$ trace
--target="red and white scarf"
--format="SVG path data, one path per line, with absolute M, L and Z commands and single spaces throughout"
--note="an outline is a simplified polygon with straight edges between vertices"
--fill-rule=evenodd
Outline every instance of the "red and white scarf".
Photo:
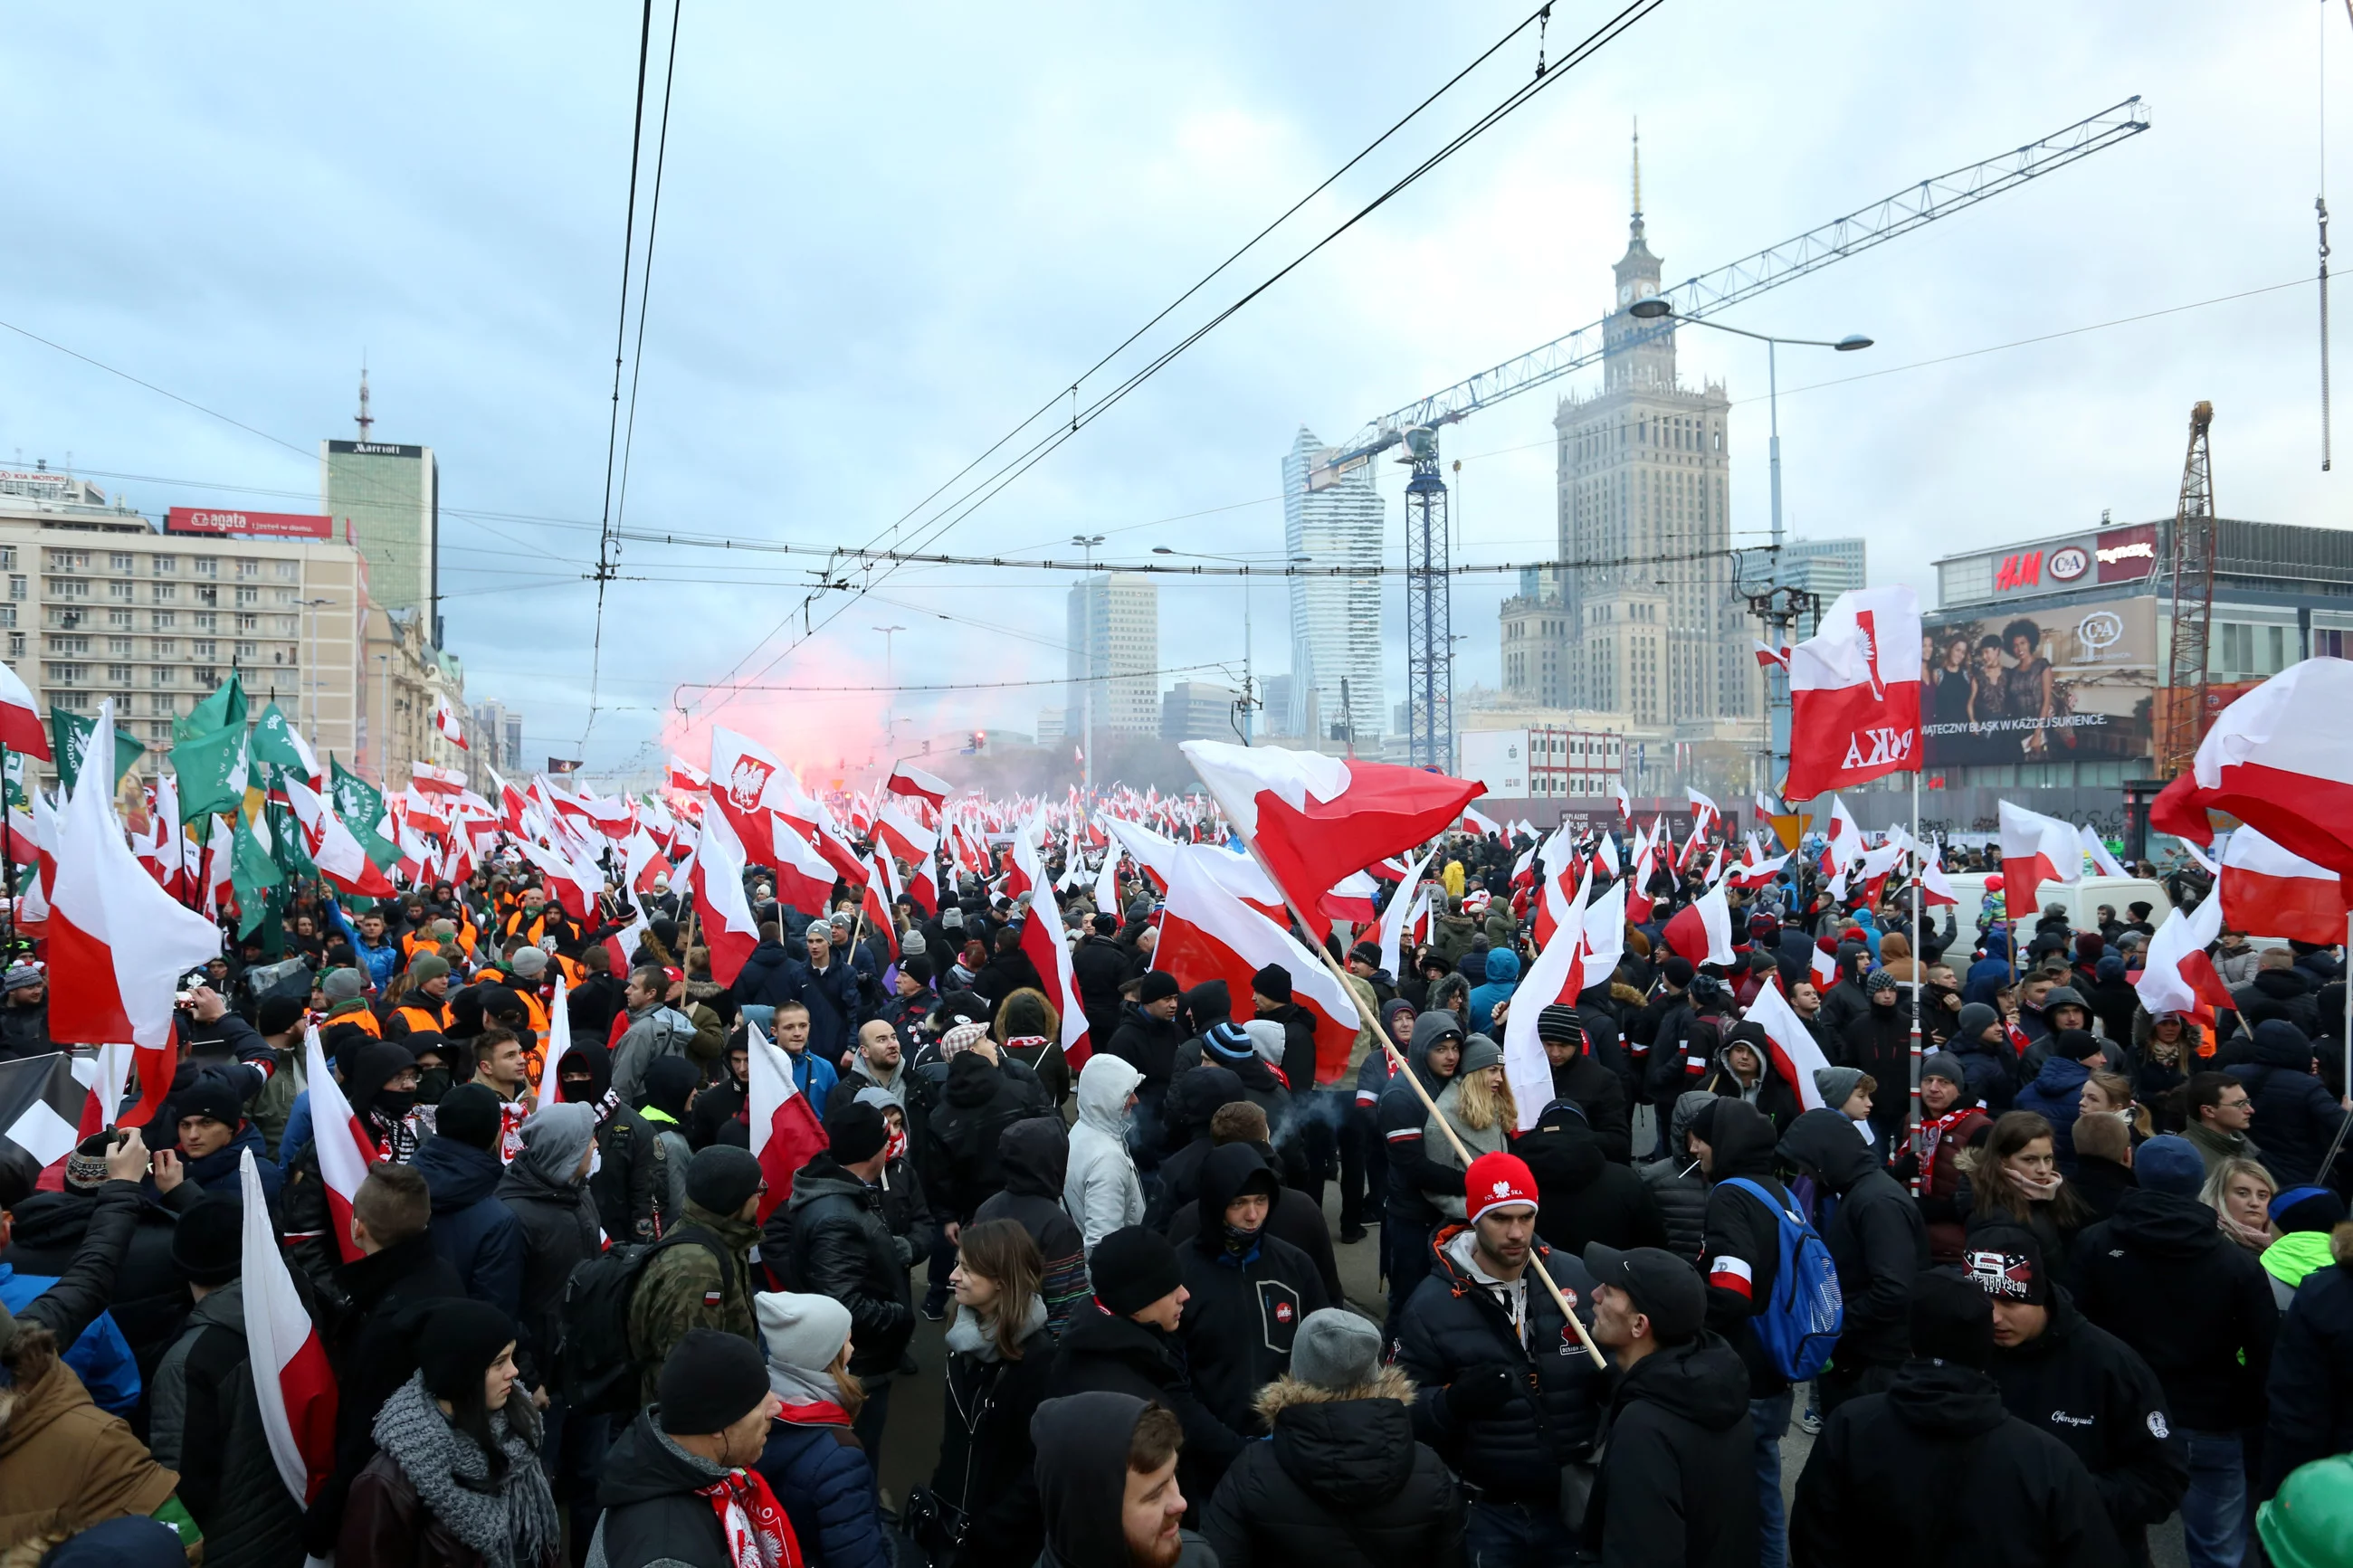
M 804 1568 L 805 1562 L 788 1517 L 763 1476 L 754 1470 L 735 1469 L 696 1493 L 710 1501 L 720 1524 L 732 1568 Z
M 1962 1120 L 1979 1110 L 1979 1105 L 1973 1103 L 1957 1106 L 1952 1110 L 1932 1120 L 1924 1120 L 1917 1130 L 1915 1147 L 1918 1156 L 1920 1178 L 1925 1185 L 1930 1178 L 1939 1144 L 1947 1134 Z

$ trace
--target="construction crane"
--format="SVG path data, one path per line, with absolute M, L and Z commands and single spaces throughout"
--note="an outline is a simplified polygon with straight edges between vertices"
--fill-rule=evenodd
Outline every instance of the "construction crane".
M 2213 412 L 2211 403 L 2200 400 L 2192 409 L 2179 496 L 2168 553 L 2170 585 L 2170 647 L 2158 752 L 2161 776 L 2171 778 L 2191 764 L 2209 719 L 2211 621 L 2218 534 L 2211 464 L 2210 433 Z
M 1402 445 L 1411 473 L 1407 488 L 1409 759 L 1415 765 L 1446 768 L 1451 763 L 1451 610 L 1446 485 L 1440 476 L 1439 428 L 1599 362 L 1612 317 L 1591 324 L 1378 418 L 1345 443 L 1323 449 L 1308 468 L 1307 489 L 1323 490 L 1391 447 Z M 1672 312 L 1658 321 L 1628 321 L 1609 352 L 1627 352 L 1675 330 L 1676 321 L 1712 315 L 2129 139 L 2150 127 L 2148 109 L 2137 95 L 2047 136 L 1989 159 L 1921 182 L 1784 242 L 1664 290 Z

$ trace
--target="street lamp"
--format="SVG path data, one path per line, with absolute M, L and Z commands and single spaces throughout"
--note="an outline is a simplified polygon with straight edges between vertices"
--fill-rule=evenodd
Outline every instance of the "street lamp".
M 1083 788 L 1091 797 L 1094 752 L 1092 730 L 1092 696 L 1095 677 L 1094 619 L 1091 604 L 1082 633 L 1083 646 L 1081 652 L 1084 679 L 1082 684 L 1082 758 Z M 1106 535 L 1072 534 L 1071 542 L 1083 550 L 1088 577 L 1092 575 L 1092 552 L 1104 542 Z M 1104 666 L 1108 675 L 1109 608 L 1108 602 L 1108 581 L 1104 585 L 1103 610 L 1105 623 Z
M 1244 693 L 1240 706 L 1242 719 L 1241 738 L 1246 746 L 1251 743 L 1253 724 L 1252 714 L 1257 703 L 1255 700 L 1252 658 L 1252 624 L 1251 605 L 1255 588 L 1246 575 L 1244 582 L 1245 635 L 1245 665 Z M 1248 567 L 1267 563 L 1246 557 L 1176 550 L 1166 546 L 1154 546 L 1153 554 L 1213 561 Z M 1284 571 L 1292 566 L 1308 563 L 1314 559 L 1306 554 L 1283 557 Z
M 871 627 L 885 637 L 886 647 L 886 748 L 895 763 L 895 686 L 892 655 L 892 634 L 908 629 L 902 626 L 894 626 Z

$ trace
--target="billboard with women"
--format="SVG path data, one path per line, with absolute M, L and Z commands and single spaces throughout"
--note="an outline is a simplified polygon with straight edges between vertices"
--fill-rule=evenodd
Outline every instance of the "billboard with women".
M 1922 700 L 1925 762 L 1930 767 L 2144 758 L 2151 752 L 2151 707 L 2158 681 L 2156 600 L 2137 595 L 2066 606 L 1987 606 L 1929 613 L 1924 616 Z

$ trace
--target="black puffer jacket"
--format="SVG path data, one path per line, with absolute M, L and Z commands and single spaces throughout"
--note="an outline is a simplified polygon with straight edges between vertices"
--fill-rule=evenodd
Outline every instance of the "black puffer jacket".
M 1255 1180 L 1271 1198 L 1277 1190 L 1270 1166 L 1254 1144 L 1231 1143 L 1212 1151 L 1203 1166 L 1198 1234 L 1191 1244 L 1178 1249 L 1180 1279 L 1191 1295 L 1184 1306 L 1180 1330 L 1196 1393 L 1220 1422 L 1239 1432 L 1255 1432 L 1258 1423 L 1251 1404 L 1258 1389 L 1287 1372 L 1293 1341 L 1306 1315 L 1330 1304 L 1315 1265 L 1306 1255 L 1263 1226 L 1252 1246 L 1238 1256 L 1228 1248 L 1224 1215 L 1229 1203 Z
M 1208 1126 L 1217 1109 L 1245 1098 L 1240 1078 L 1225 1067 L 1211 1064 L 1195 1067 L 1182 1073 L 1167 1093 L 1164 1111 L 1166 1157 L 1160 1162 L 1157 1188 L 1148 1204 L 1145 1225 L 1166 1233 L 1176 1213 L 1198 1201 L 1200 1169 L 1212 1146 Z
M 2291 968 L 2276 970 L 2259 970 L 2253 982 L 2232 994 L 2242 1020 L 2253 1030 L 2266 1021 L 2284 1021 L 2307 1037 L 2318 1032 L 2320 1025 L 2316 996 L 2316 983 L 2303 972 Z
M 1718 1096 L 1712 1107 L 1703 1107 L 1689 1130 L 1710 1143 L 1713 1152 L 1701 1268 L 1708 1281 L 1708 1329 L 1725 1337 L 1750 1369 L 1752 1398 L 1773 1397 L 1788 1385 L 1763 1348 L 1750 1321 L 1770 1304 L 1777 1281 L 1779 1252 L 1778 1217 L 1747 1190 L 1725 1184 L 1730 1177 L 1745 1177 L 1761 1185 L 1782 1205 L 1790 1200 L 1773 1173 L 1775 1135 L 1770 1121 L 1746 1101 Z
M 1704 1333 L 1694 1341 L 1657 1351 L 1636 1364 L 1619 1383 L 1611 1408 L 1606 1451 L 1588 1513 L 1583 1540 L 1599 1547 L 1602 1562 L 1685 1565 L 1689 1568 L 1748 1568 L 1757 1561 L 1758 1533 L 1746 1372 L 1739 1358 L 1717 1335 Z
M 561 1342 L 559 1312 L 565 1287 L 575 1266 L 599 1253 L 597 1215 L 586 1180 L 570 1179 L 579 1155 L 564 1149 L 571 1163 L 558 1175 L 548 1173 L 557 1151 L 525 1149 L 508 1166 L 496 1189 L 498 1197 L 517 1218 L 523 1242 L 518 1361 L 531 1387 L 557 1390 L 561 1374 L 554 1353 Z
M 1998 1388 L 1985 1373 L 1946 1362 L 1911 1361 L 1900 1369 L 1889 1392 L 1853 1398 L 1831 1413 L 1799 1480 L 1789 1520 L 1790 1561 L 1817 1568 L 1855 1568 L 1882 1563 L 2000 1563 L 2016 1568 L 2120 1568 L 2126 1560 L 2088 1474 L 2063 1444 L 2005 1412 Z M 1960 1488 L 1948 1507 L 1921 1507 L 1923 1477 Z
M 1194 1394 L 1180 1342 L 1163 1330 L 1108 1312 L 1091 1300 L 1078 1307 L 1057 1351 L 1047 1395 L 1055 1398 L 1085 1392 L 1115 1392 L 1162 1404 L 1178 1415 L 1184 1436 L 1179 1464 L 1180 1489 L 1198 1505 L 1214 1492 L 1225 1470 L 1244 1449 L 1244 1437 L 1213 1415 Z
M 1175 1073 L 1176 1052 L 1187 1036 L 1174 1019 L 1157 1018 L 1134 1002 L 1124 1005 L 1119 1023 L 1103 1048 L 1129 1063 L 1144 1075 L 1144 1086 L 1155 1098 L 1166 1093 Z
M 1541 1196 L 1536 1229 L 1547 1245 L 1573 1256 L 1581 1256 L 1588 1242 L 1599 1241 L 1616 1248 L 1669 1247 L 1669 1238 L 1650 1187 L 1632 1169 L 1607 1156 L 1602 1141 L 1575 1110 L 1555 1107 L 1514 1145 L 1514 1152 L 1527 1163 Z
M 1014 1122 L 1047 1111 L 1042 1091 L 1033 1097 L 1022 1080 L 969 1049 L 950 1059 L 938 1101 L 926 1121 L 924 1152 L 918 1164 L 932 1213 L 940 1222 L 969 1222 L 981 1204 L 1002 1189 L 1005 1181 L 998 1156 L 1000 1134 Z
M 849 1309 L 852 1319 L 850 1373 L 862 1378 L 892 1373 L 913 1335 L 914 1317 L 905 1260 L 884 1216 L 882 1192 L 843 1168 L 829 1152 L 819 1152 L 795 1175 L 791 1197 L 773 1212 L 763 1231 L 759 1248 L 770 1272 L 787 1290 L 828 1296 Z
M 1605 1159 L 1623 1164 L 1631 1155 L 1630 1120 L 1622 1079 L 1618 1073 L 1605 1067 L 1589 1049 L 1578 1051 L 1569 1061 L 1551 1068 L 1552 1093 L 1555 1100 L 1568 1100 L 1580 1107 Z M 1580 1019 L 1589 1009 L 1579 1007 Z
M 1469 1270 L 1472 1229 L 1453 1224 L 1433 1237 L 1433 1270 L 1415 1289 L 1392 1333 L 1395 1363 L 1419 1388 L 1413 1412 L 1417 1435 L 1444 1457 L 1462 1479 L 1499 1500 L 1547 1505 L 1557 1499 L 1560 1465 L 1590 1444 L 1599 1425 L 1603 1381 L 1532 1268 L 1526 1275 L 1525 1344 L 1497 1300 Z M 1510 1371 L 1514 1385 L 1510 1397 L 1491 1412 L 1461 1412 L 1450 1401 L 1448 1386 L 1464 1375 L 1497 1366 Z M 1583 1302 L 1591 1299 L 1592 1280 L 1578 1259 L 1538 1246 L 1537 1252 L 1556 1282 Z
M 1409 1406 L 1416 1394 L 1411 1382 L 1396 1368 L 1384 1368 L 1374 1383 L 1340 1394 L 1283 1377 L 1260 1392 L 1258 1410 L 1271 1430 L 1271 1442 L 1251 1444 L 1226 1474 L 1205 1510 L 1201 1527 L 1222 1568 L 1378 1568 L 1406 1563 L 1451 1568 L 1461 1562 L 1464 1506 L 1461 1491 L 1434 1450 L 1416 1440 Z
M 142 1379 L 152 1378 L 158 1361 L 174 1338 L 185 1310 L 185 1289 L 170 1258 L 177 1221 L 142 1187 L 133 1207 L 128 1247 L 115 1271 L 111 1294 L 104 1302 L 137 1360 Z M 18 1275 L 58 1277 L 66 1273 L 99 1211 L 95 1193 L 68 1190 L 34 1193 L 9 1211 L 13 1223 L 5 1258 Z
M 2254 1025 L 2252 1062 L 2226 1069 L 2244 1084 L 2253 1106 L 2254 1131 L 2259 1134 L 2263 1163 L 2283 1188 L 2314 1184 L 2316 1171 L 2347 1113 L 2310 1069 L 2315 1056 L 2309 1039 L 2293 1025 L 2274 1019 Z
M 2265 1273 L 2256 1258 L 2221 1235 L 2211 1208 L 2194 1198 L 2137 1188 L 2120 1198 L 2115 1216 L 2086 1228 L 2074 1244 L 2079 1305 L 2084 1315 L 2140 1353 L 2168 1394 L 2175 1420 L 2199 1432 L 2236 1430 L 2263 1420 L 2263 1395 L 2279 1318 Z M 2151 1302 L 2164 1302 L 2164 1311 L 2148 1310 Z
M 2269 1411 L 2263 1447 L 2263 1472 L 2258 1497 L 2270 1498 L 2286 1475 L 2300 1465 L 2335 1454 L 2353 1452 L 2353 1266 L 2341 1261 L 2307 1274 L 2283 1318 L 2267 1386 Z
M 271 1456 L 259 1405 L 246 1334 L 243 1282 L 236 1281 L 198 1301 L 166 1363 L 168 1376 L 155 1388 L 155 1445 L 159 1461 L 180 1472 L 178 1495 L 204 1532 L 207 1555 L 214 1562 L 268 1568 L 299 1568 L 305 1555 L 301 1538 L 302 1509 L 286 1489 Z
M 1059 1117 L 1038 1117 L 1012 1123 L 1000 1136 L 999 1159 L 1005 1187 L 980 1205 L 974 1216 L 978 1223 L 1005 1217 L 1021 1225 L 1038 1245 L 1046 1267 L 1039 1291 L 1048 1307 L 1050 1332 L 1059 1341 L 1066 1330 L 1072 1311 L 1087 1296 L 1089 1287 L 1082 1233 L 1061 1201 L 1069 1153 L 1067 1133 Z
M 1709 1182 L 1688 1148 L 1685 1137 L 1693 1116 L 1718 1097 L 1696 1089 L 1679 1097 L 1670 1115 L 1670 1157 L 1642 1165 L 1639 1171 L 1651 1196 L 1668 1237 L 1667 1248 L 1696 1264 L 1704 1252 L 1705 1215 L 1710 1195 Z
M 1802 1112 L 1779 1141 L 1781 1157 L 1813 1173 L 1839 1199 L 1820 1232 L 1837 1268 L 1845 1310 L 1836 1353 L 1841 1369 L 1851 1375 L 1863 1365 L 1892 1367 L 1901 1364 L 1908 1355 L 1910 1300 L 1919 1275 L 1931 1265 L 1925 1224 L 1912 1197 L 1885 1172 L 1850 1119 L 1837 1110 L 1818 1109 Z

